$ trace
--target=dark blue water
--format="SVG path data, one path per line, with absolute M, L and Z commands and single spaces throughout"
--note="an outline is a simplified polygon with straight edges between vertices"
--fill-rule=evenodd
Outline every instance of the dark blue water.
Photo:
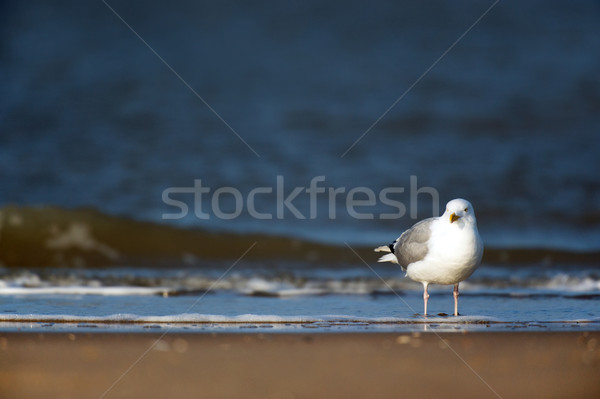
M 2 2 L 0 16 L 0 204 L 51 204 L 66 207 L 88 206 L 110 213 L 147 220 L 213 229 L 295 235 L 320 240 L 371 243 L 391 239 L 417 219 L 440 212 L 447 200 L 460 196 L 473 201 L 483 237 L 488 244 L 591 249 L 600 248 L 600 6 L 596 2 L 499 1 L 439 62 L 435 63 L 493 3 L 489 2 L 379 2 L 375 4 L 351 1 L 286 3 L 121 1 L 95 2 L 60 1 Z M 239 216 L 234 195 L 217 197 L 217 211 L 236 216 L 227 220 L 216 216 L 210 193 L 203 203 L 210 217 L 163 220 L 163 214 L 178 210 L 163 203 L 162 191 L 170 187 L 192 187 L 196 178 L 212 191 L 225 186 L 237 189 L 244 199 Z M 349 190 L 364 186 L 377 194 L 389 187 L 405 189 L 391 196 L 415 214 L 380 221 L 379 216 L 396 210 L 380 201 L 358 209 L 374 218 L 358 219 L 345 206 Z M 284 207 L 278 218 L 277 177 L 284 179 L 286 196 L 297 187 L 307 188 L 314 177 L 323 175 L 326 189 L 346 188 L 344 196 L 317 195 L 312 219 L 310 197 L 304 192 L 292 202 L 306 220 Z M 273 192 L 256 195 L 254 206 L 260 213 L 273 215 L 271 220 L 252 218 L 246 200 L 255 187 L 273 188 Z M 424 191 L 411 200 L 411 176 L 418 178 L 416 188 L 431 187 L 439 194 L 439 205 Z M 193 197 L 177 197 L 192 208 Z M 139 39 L 110 7 L 148 44 Z

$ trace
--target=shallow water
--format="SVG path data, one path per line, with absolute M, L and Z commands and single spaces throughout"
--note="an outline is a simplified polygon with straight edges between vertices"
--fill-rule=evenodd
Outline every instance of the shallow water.
M 394 295 L 378 296 L 343 296 L 339 295 L 281 298 L 250 298 L 224 294 L 213 294 L 200 297 L 178 297 L 174 298 L 148 297 L 80 296 L 64 295 L 16 297 L 2 300 L 3 312 L 0 316 L 0 331 L 79 331 L 83 330 L 132 332 L 137 331 L 160 331 L 218 332 L 227 331 L 296 332 L 307 329 L 314 332 L 393 331 L 485 331 L 528 329 L 544 331 L 567 330 L 600 330 L 599 299 L 584 299 L 580 297 L 463 295 L 460 302 L 461 317 L 447 316 L 442 312 L 451 312 L 453 304 L 451 293 L 431 295 L 429 311 L 433 315 L 425 317 L 414 312 L 422 310 L 422 298 L 416 291 L 398 298 Z
M 600 330 L 600 280 L 593 270 L 571 272 L 549 271 L 544 279 L 530 279 L 531 270 L 520 272 L 508 269 L 484 267 L 470 281 L 463 283 L 459 306 L 461 317 L 447 316 L 453 309 L 451 287 L 431 286 L 428 317 L 422 317 L 422 287 L 384 269 L 318 269 L 293 275 L 288 270 L 279 274 L 264 270 L 244 270 L 221 276 L 215 269 L 212 273 L 184 270 L 167 273 L 159 270 L 90 270 L 83 272 L 61 271 L 5 276 L 0 294 L 0 331 L 39 331 L 73 330 L 110 331 L 178 331 L 201 332 L 240 331 L 291 332 L 305 330 L 325 332 L 342 331 L 453 331 L 536 329 L 547 331 L 570 329 Z

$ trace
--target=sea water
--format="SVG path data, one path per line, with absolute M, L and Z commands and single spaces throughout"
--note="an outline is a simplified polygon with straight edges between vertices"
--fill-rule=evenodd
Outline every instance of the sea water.
M 391 2 L 366 5 L 359 1 L 305 1 L 295 4 L 266 2 L 106 2 L 63 1 L 3 2 L 0 27 L 0 320 L 0 330 L 235 331 L 321 331 L 431 329 L 597 329 L 600 312 L 600 134 L 600 51 L 599 7 L 593 2 L 530 1 L 526 2 Z M 422 286 L 405 280 L 399 268 L 378 265 L 371 248 L 390 242 L 418 220 L 442 213 L 445 202 L 460 196 L 472 201 L 486 247 L 483 266 L 461 286 L 460 317 L 443 316 L 453 311 L 451 287 L 431 287 L 430 316 L 422 317 Z M 348 201 L 368 199 L 373 192 L 372 205 L 348 207 Z M 208 192 L 197 198 L 191 190 L 199 180 Z M 324 192 L 306 192 L 316 180 Z
M 28 8 L 20 2 L 8 2 L 3 6 L 0 114 L 0 204 L 39 205 L 92 208 L 108 214 L 173 225 L 222 231 L 264 233 L 337 243 L 382 245 L 422 218 L 439 214 L 447 201 L 460 196 L 472 201 L 486 244 L 498 246 L 555 247 L 582 250 L 599 249 L 600 92 L 598 6 L 592 2 L 533 1 L 514 4 L 497 3 L 399 102 L 395 102 L 492 4 L 470 1 L 449 5 L 444 1 L 410 4 L 390 2 L 365 7 L 361 1 L 305 2 L 288 6 L 265 1 L 210 4 L 190 2 L 178 5 L 156 1 L 113 3 L 112 7 L 177 74 L 172 72 L 104 3 L 56 2 L 51 6 L 42 1 Z M 165 190 L 189 190 L 199 179 L 207 190 L 198 205 L 192 193 L 172 195 L 189 207 L 185 217 L 165 218 L 181 210 L 164 201 Z M 354 207 L 360 219 L 346 208 L 350 190 L 364 187 L 376 195 L 372 205 Z M 290 201 L 297 213 L 280 203 L 299 187 L 305 189 L 319 176 L 326 191 L 313 197 L 303 190 Z M 379 194 L 390 187 L 389 198 L 402 204 L 406 212 L 380 201 Z M 261 187 L 254 199 L 255 218 L 248 204 L 251 191 Z M 438 202 L 425 190 L 426 186 L 438 192 Z M 345 189 L 333 199 L 328 190 Z M 367 199 L 359 191 L 356 200 Z M 283 179 L 279 196 L 278 179 Z
M 180 331 L 196 332 L 237 331 L 295 332 L 302 331 L 454 331 L 536 329 L 543 330 L 600 329 L 600 280 L 594 270 L 570 272 L 555 270 L 547 273 L 544 278 L 531 279 L 531 272 L 484 267 L 469 281 L 463 284 L 459 303 L 460 317 L 452 316 L 453 302 L 451 287 L 432 286 L 430 290 L 429 315 L 424 317 L 421 286 L 401 278 L 401 273 L 382 270 L 318 270 L 298 276 L 288 273 L 276 275 L 254 270 L 233 271 L 229 274 L 215 277 L 216 273 L 202 273 L 186 270 L 168 273 L 146 270 L 129 271 L 119 282 L 118 273 L 94 271 L 79 274 L 63 270 L 44 274 L 49 279 L 45 281 L 35 274 L 5 276 L 0 289 L 0 330 L 7 331 Z

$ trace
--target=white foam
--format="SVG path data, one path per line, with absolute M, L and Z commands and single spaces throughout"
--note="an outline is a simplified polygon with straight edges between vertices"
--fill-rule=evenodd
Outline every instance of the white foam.
M 74 323 L 86 322 L 107 323 L 296 323 L 325 321 L 325 319 L 311 316 L 287 316 L 246 314 L 233 316 L 228 316 L 212 314 L 187 314 L 167 315 L 163 316 L 157 315 L 142 316 L 134 314 L 129 314 L 123 313 L 103 316 L 85 316 L 58 314 L 54 315 L 36 314 L 0 314 L 0 321 L 37 322 L 51 322 Z
M 234 292 L 247 295 L 283 297 L 325 295 L 366 295 L 410 291 L 421 291 L 423 286 L 395 273 L 384 275 L 385 282 L 368 270 L 330 271 L 326 273 L 317 271 L 286 273 L 269 273 L 262 271 L 245 275 L 236 273 L 220 278 L 221 273 L 160 270 L 116 270 L 60 270 L 53 272 L 24 271 L 17 274 L 0 274 L 0 295 L 123 295 L 167 295 L 193 293 L 205 290 Z M 495 268 L 480 268 L 473 277 L 461 284 L 461 291 L 475 293 L 511 293 L 515 291 L 526 291 L 532 295 L 547 293 L 563 294 L 589 292 L 600 293 L 600 279 L 596 270 L 542 271 L 534 268 L 518 270 Z M 431 291 L 447 291 L 449 287 L 433 285 Z
M 416 318 L 396 317 L 358 317 L 350 315 L 288 316 L 251 314 L 245 314 L 230 316 L 211 314 L 188 313 L 162 316 L 158 315 L 143 316 L 134 314 L 121 313 L 103 316 L 85 316 L 58 314 L 54 315 L 40 314 L 0 314 L 0 321 L 22 322 L 89 323 L 138 323 L 142 324 L 151 323 L 167 324 L 172 323 L 230 323 L 249 324 L 312 323 L 335 323 L 354 324 L 358 323 L 379 324 L 402 323 L 412 324 L 429 323 L 441 324 L 448 323 L 460 323 L 465 324 L 491 322 L 498 322 L 500 320 L 485 316 L 472 316 Z
M 0 288 L 0 295 L 17 295 L 21 296 L 30 295 L 90 295 L 113 296 L 128 296 L 151 295 L 168 295 L 172 290 L 166 287 L 139 287 L 117 286 L 112 287 L 80 286 L 57 286 L 37 287 L 5 286 Z

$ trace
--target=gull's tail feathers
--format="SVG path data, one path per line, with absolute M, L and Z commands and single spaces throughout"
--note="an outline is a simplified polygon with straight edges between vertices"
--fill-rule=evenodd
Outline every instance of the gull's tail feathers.
M 378 262 L 389 262 L 393 263 L 398 264 L 398 260 L 396 256 L 392 253 L 390 253 L 383 256 L 378 259 Z
M 389 262 L 398 264 L 398 260 L 392 250 L 394 244 L 389 244 L 391 245 L 386 245 L 378 247 L 373 250 L 376 252 L 388 252 L 388 254 L 381 256 L 378 260 L 378 262 Z
M 389 245 L 383 245 L 385 246 L 381 246 L 374 249 L 375 252 L 391 252 Z

